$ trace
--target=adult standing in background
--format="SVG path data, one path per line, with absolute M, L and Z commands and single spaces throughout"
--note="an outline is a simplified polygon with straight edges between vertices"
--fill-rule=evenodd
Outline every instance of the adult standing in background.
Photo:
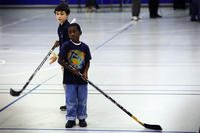
M 200 21 L 200 0 L 191 0 L 190 3 L 190 9 L 191 21 Z
M 173 8 L 176 9 L 185 9 L 186 7 L 185 2 L 187 1 L 185 0 L 173 0 Z
M 87 0 L 85 1 L 86 7 L 86 12 L 94 12 L 95 10 L 95 0 Z
M 60 3 L 63 3 L 68 5 L 68 0 L 60 0 Z
M 139 17 L 141 5 L 141 1 L 139 0 L 132 0 L 132 16 L 131 20 L 138 21 L 140 18 Z
M 159 18 L 163 17 L 158 14 L 159 0 L 149 0 L 149 4 L 148 2 L 149 6 L 150 19 L 151 18 Z

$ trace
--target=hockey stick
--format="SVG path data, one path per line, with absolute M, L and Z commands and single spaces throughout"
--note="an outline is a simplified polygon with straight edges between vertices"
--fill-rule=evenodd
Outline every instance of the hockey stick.
M 15 96 L 19 96 L 26 88 L 31 81 L 32 79 L 40 69 L 51 54 L 54 50 L 59 44 L 57 43 L 59 43 L 57 40 L 56 42 L 49 52 L 48 53 L 40 64 L 36 69 L 29 79 L 20 91 L 16 91 L 11 88 L 10 89 L 10 95 Z M 76 17 L 75 19 L 74 17 L 70 23 L 74 23 L 76 21 Z
M 57 41 L 48 53 L 40 64 L 36 69 L 29 79 L 20 91 L 15 91 L 14 89 L 10 88 L 10 95 L 15 96 L 19 96 L 26 88 L 36 74 L 40 69 L 51 54 L 53 51 L 57 46 L 56 46 L 58 42 Z
M 162 129 L 160 125 L 156 125 L 148 124 L 144 123 L 139 120 L 133 115 L 118 103 L 112 98 L 109 96 L 103 91 L 93 83 L 89 80 L 83 77 L 85 76 L 81 75 L 83 74 L 79 72 L 76 74 L 81 77 L 81 78 L 87 82 L 92 86 L 98 91 L 102 94 L 117 106 L 123 111 L 127 114 L 137 122 L 144 127 L 149 129 L 158 130 L 162 130 Z M 64 67 L 69 70 L 72 71 L 76 71 L 76 70 L 73 66 L 69 65 L 66 65 L 65 63 Z

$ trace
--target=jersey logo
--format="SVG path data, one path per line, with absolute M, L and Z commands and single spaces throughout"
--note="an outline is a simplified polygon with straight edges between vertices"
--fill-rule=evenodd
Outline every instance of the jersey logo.
M 73 65 L 76 69 L 82 69 L 85 63 L 85 53 L 79 50 L 71 50 L 68 55 L 68 60 L 72 66 Z

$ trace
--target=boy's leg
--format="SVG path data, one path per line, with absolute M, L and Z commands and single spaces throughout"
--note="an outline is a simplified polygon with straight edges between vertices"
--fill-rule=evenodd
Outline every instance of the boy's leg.
M 87 126 L 87 122 L 85 120 L 87 117 L 87 98 L 88 90 L 87 85 L 79 85 L 78 90 L 78 103 L 77 116 L 79 120 L 79 126 L 81 127 L 85 127 Z
M 77 107 L 77 90 L 76 85 L 70 85 L 72 84 L 68 85 L 67 83 L 66 88 L 66 104 L 67 108 L 66 117 L 67 120 L 71 120 L 75 121 L 76 117 Z
M 64 106 L 60 106 L 60 110 L 62 111 L 66 111 L 66 105 L 62 105 Z M 63 84 L 63 86 L 65 93 L 65 97 L 66 95 L 66 84 Z M 65 101 L 65 103 L 66 103 L 66 102 Z
M 82 120 L 87 118 L 87 101 L 88 89 L 87 85 L 79 85 L 78 90 L 78 105 L 77 116 L 79 120 Z
M 62 111 L 66 111 L 66 105 L 65 103 L 65 105 L 61 106 L 60 107 L 61 112 Z M 63 84 L 63 87 L 65 92 L 65 96 L 66 96 L 66 84 Z M 61 67 L 62 72 L 64 75 L 64 69 L 65 68 Z M 65 99 L 66 99 L 67 98 L 65 98 Z M 65 102 L 66 103 L 66 100 Z

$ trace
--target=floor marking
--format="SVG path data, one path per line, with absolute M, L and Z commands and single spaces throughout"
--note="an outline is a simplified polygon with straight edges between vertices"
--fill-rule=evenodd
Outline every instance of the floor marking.
M 126 24 L 122 27 L 117 30 L 119 32 L 117 32 L 105 41 L 101 44 L 97 46 L 94 50 L 95 51 L 102 47 L 107 43 L 112 40 L 117 36 L 130 28 L 133 24 L 133 22 L 130 22 Z M 93 53 L 94 53 L 94 52 L 93 51 Z
M 0 59 L 0 65 L 3 65 L 7 62 L 5 60 Z
M 24 22 L 25 22 L 38 18 L 42 16 L 44 16 L 44 14 L 40 15 L 42 14 L 38 15 L 28 18 L 23 18 L 18 20 L 11 23 L 6 24 L 2 26 L 0 26 L 0 29 L 6 28 L 12 26 L 23 23 Z
M 68 131 L 72 132 L 72 131 L 76 132 L 80 131 L 85 132 L 105 132 L 103 133 L 108 132 L 122 132 L 126 133 L 125 132 L 129 133 L 131 132 L 135 133 L 133 132 L 148 133 L 146 132 L 153 133 L 157 133 L 155 132 L 160 133 L 195 133 L 197 132 L 187 131 L 189 132 L 183 131 L 166 131 L 150 130 L 125 130 L 121 129 L 117 130 L 101 129 L 77 129 L 79 128 L 75 129 L 76 128 L 71 129 L 61 128 L 51 128 L 53 129 L 49 128 L 0 128 L 0 132 L 1 130 L 10 131 L 8 130 L 15 131 Z
M 126 86 L 131 86 L 129 87 L 136 86 L 147 87 L 151 86 L 156 87 L 163 87 L 167 86 L 172 87 L 186 87 L 184 86 L 188 87 L 186 86 L 191 87 L 189 86 L 194 87 L 199 87 L 200 85 L 200 84 L 116 84 L 118 83 L 114 84 L 106 84 L 100 83 L 96 85 L 101 86 L 123 86 L 121 87 Z M 194 90 L 186 89 L 182 90 L 174 89 L 160 89 L 160 91 L 200 91 L 198 90 Z M 24 84 L 18 83 L 0 83 L 0 85 L 22 85 Z M 47 85 L 54 86 L 58 86 L 62 84 L 56 83 L 47 83 L 49 84 L 44 84 Z M 138 89 L 138 91 L 142 90 L 146 91 L 148 89 Z M 32 83 L 28 84 L 31 85 L 36 85 L 38 84 Z M 126 89 L 121 89 L 124 91 L 129 91 Z M 158 89 L 151 89 L 153 91 Z M 51 69 L 55 69 L 53 68 L 48 68 Z M 111 90 L 115 91 L 114 89 Z M 60 67 L 55 67 L 58 68 Z M 117 88 L 116 90 L 118 90 Z
M 18 54 L 19 53 L 19 54 L 34 54 L 34 55 L 43 55 L 43 51 L 40 51 L 39 52 L 35 50 L 35 51 L 33 50 L 33 52 L 29 51 L 26 50 L 24 51 L 24 50 L 22 51 L 22 50 L 13 50 L 13 49 L 10 49 L 5 51 L 5 50 L 0 50 L 0 52 L 5 54 L 10 54 L 11 52 L 12 54 L 15 53 L 15 54 Z M 42 50 L 44 47 L 41 47 Z M 37 47 L 37 48 L 40 48 L 40 47 Z M 46 47 L 45 47 L 46 48 Z
M 1 74 L 0 77 L 4 77 L 13 76 L 19 75 L 30 74 L 32 73 L 32 70 L 29 71 L 16 73 L 13 73 Z M 53 66 L 51 67 L 42 68 L 44 69 L 40 71 L 44 72 L 54 69 L 60 68 L 60 66 Z
M 106 94 L 111 95 L 116 95 L 120 96 L 125 95 L 130 95 L 128 96 L 133 95 L 160 95 L 161 97 L 161 95 L 165 96 L 163 95 L 168 96 L 199 96 L 200 94 L 200 93 L 161 93 L 157 92 L 159 93 L 154 93 L 150 92 L 150 93 L 145 92 L 143 93 L 144 92 L 139 93 L 138 91 L 138 93 L 130 92 L 127 93 L 119 92 L 114 93 L 116 92 L 106 92 Z M 63 92 L 35 92 L 31 93 L 31 94 L 35 95 L 33 94 L 46 95 L 60 95 L 65 93 Z M 101 93 L 95 92 L 88 92 L 89 95 L 102 95 Z M 8 94 L 8 92 L 0 92 L 0 94 Z
M 39 84 L 37 86 L 33 88 L 29 91 L 23 95 L 19 97 L 7 105 L 1 109 L 0 108 L 0 112 L 4 111 L 4 110 L 16 102 L 24 97 L 29 94 L 36 89 L 46 82 L 55 77 L 57 74 L 56 74 L 52 76 L 46 80 Z
M 101 89 L 106 92 L 108 93 L 106 94 L 115 95 L 184 95 L 200 95 L 200 90 L 196 89 L 186 89 L 182 90 L 178 89 Z M 119 84 L 100 84 L 97 86 L 103 87 L 120 86 L 124 87 L 123 86 L 137 87 L 138 86 L 153 87 L 151 86 L 158 87 L 167 86 L 172 87 L 181 86 L 179 87 L 189 86 L 193 87 L 200 86 L 198 85 L 172 85 L 174 84 L 169 85 L 165 84 L 167 85 L 162 84 L 164 85 L 133 85 L 129 84 L 125 85 Z M 30 94 L 64 94 L 64 92 L 59 92 L 62 90 L 58 89 L 53 89 L 52 85 L 53 86 L 57 86 L 61 87 L 63 85 L 59 84 L 43 84 L 43 86 L 49 86 L 48 89 L 46 89 L 36 92 Z M 8 94 L 9 90 L 9 89 L 2 88 L 0 91 L 0 94 Z M 95 91 L 97 90 L 89 90 L 88 94 L 92 95 L 96 95 L 101 94 Z M 5 86 L 14 85 L 19 86 L 24 84 L 0 84 L 0 86 Z M 28 84 L 34 86 L 34 85 L 38 85 L 36 84 Z M 31 89 L 27 89 L 27 91 L 29 90 Z
M 137 23 L 133 23 L 132 21 L 128 23 L 123 26 L 117 30 L 119 32 L 117 32 L 112 36 L 108 39 L 98 46 L 96 47 L 94 51 L 95 51 L 102 47 L 107 43 L 113 39 L 120 34 L 127 30 L 134 24 L 135 24 Z M 4 76 L 17 75 L 24 74 L 22 73 L 16 73 L 18 74 L 14 73 L 16 74 L 12 74 L 0 75 L 0 76 Z M 32 19 L 37 17 L 40 15 L 33 17 Z M 23 19 L 23 21 L 27 21 L 27 19 Z M 14 24 L 16 24 L 15 22 Z M 2 28 L 1 26 L 0 28 Z
M 19 33 L 21 34 L 17 33 L 19 34 L 12 33 L 14 34 L 10 33 L 3 33 L 0 35 L 4 36 L 17 37 L 33 37 L 31 36 L 38 37 L 54 37 L 54 39 L 57 34 L 52 34 L 54 33 L 50 34 L 52 33 L 42 34 L 43 33 L 38 34 L 28 33 L 30 34 L 25 34 Z

